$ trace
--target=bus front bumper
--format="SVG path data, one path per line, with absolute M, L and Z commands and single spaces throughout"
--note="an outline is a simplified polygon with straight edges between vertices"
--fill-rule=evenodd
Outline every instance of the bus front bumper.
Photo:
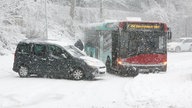
M 146 64 L 142 65 L 144 64 L 127 64 L 125 65 L 124 63 L 124 67 L 133 67 L 137 69 L 139 73 L 155 73 L 162 72 L 166 72 L 167 68 L 167 64 L 163 65 L 165 64 L 149 64 L 151 65 Z

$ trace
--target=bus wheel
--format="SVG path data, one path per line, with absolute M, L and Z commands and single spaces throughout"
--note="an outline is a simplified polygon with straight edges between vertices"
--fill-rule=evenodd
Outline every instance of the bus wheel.
M 159 73 L 161 71 L 159 69 L 155 69 L 154 68 L 153 73 Z
M 138 69 L 134 67 L 130 67 L 127 72 L 128 72 L 127 75 L 129 77 L 134 77 L 138 75 L 139 74 Z

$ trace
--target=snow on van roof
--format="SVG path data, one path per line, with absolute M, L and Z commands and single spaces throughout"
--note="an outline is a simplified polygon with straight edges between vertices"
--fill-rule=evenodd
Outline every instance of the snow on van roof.
M 61 46 L 74 45 L 71 41 L 67 41 L 66 39 L 66 41 L 62 41 L 50 39 L 45 39 L 47 40 L 44 39 L 37 38 L 33 39 L 26 39 L 21 41 L 21 42 L 28 43 L 45 43 L 56 44 Z

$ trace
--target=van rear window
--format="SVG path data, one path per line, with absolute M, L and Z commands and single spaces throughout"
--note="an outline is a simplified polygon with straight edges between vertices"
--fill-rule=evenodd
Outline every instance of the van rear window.
M 30 52 L 30 45 L 25 43 L 21 43 L 23 44 L 19 44 L 17 48 L 19 53 L 25 54 L 29 54 Z

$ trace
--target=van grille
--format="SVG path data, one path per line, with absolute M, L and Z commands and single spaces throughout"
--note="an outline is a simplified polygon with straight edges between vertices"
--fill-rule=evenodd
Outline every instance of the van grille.
M 107 68 L 104 66 L 103 67 L 99 67 L 99 69 Z

